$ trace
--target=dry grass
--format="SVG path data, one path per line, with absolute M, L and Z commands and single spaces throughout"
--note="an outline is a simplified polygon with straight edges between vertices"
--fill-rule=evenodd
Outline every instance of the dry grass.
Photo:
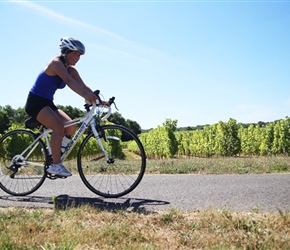
M 89 206 L 85 206 L 66 210 L 46 209 L 32 209 L 28 210 L 21 208 L 0 209 L 0 249 L 290 249 L 290 212 L 263 213 L 255 212 L 247 213 L 224 210 L 209 210 L 184 213 L 176 210 L 147 214 L 135 213 L 122 210 L 116 211 L 101 211 Z
M 0 208 L 0 249 L 6 250 L 19 249 L 77 250 L 82 249 L 173 249 L 281 249 L 290 249 L 290 211 L 279 211 L 272 213 L 253 211 L 249 213 L 224 210 L 207 210 L 190 212 L 174 210 L 152 213 L 140 213 L 120 209 L 115 211 L 102 210 L 86 205 L 87 206 L 73 207 L 65 210 L 57 209 Z M 277 173 L 290 172 L 290 162 L 288 157 L 260 157 L 256 158 L 203 158 L 156 160 L 148 160 L 146 173 L 166 173 L 170 174 L 183 173 L 219 174 L 242 173 Z M 75 161 L 70 167 L 76 171 Z

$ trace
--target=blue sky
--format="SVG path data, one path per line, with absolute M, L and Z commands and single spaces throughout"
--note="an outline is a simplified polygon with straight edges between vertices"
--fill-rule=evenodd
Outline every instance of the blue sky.
M 262 121 L 269 122 L 279 119 L 283 119 L 290 114 L 290 1 L 238 1 L 11 1 L 0 1 L 0 14 L 1 54 L 0 67 L 1 91 L 0 106 L 10 105 L 14 108 L 24 107 L 27 95 L 38 74 L 52 57 L 59 54 L 59 39 L 64 36 L 76 37 L 86 45 L 86 52 L 76 66 L 84 81 L 93 89 L 100 89 L 106 100 L 115 95 L 117 104 L 123 117 L 138 122 L 143 129 L 155 128 L 169 118 L 178 120 L 178 127 L 212 124 L 233 118 L 242 123 L 248 123 Z M 55 94 L 55 104 L 68 105 L 82 109 L 84 100 L 67 87 Z

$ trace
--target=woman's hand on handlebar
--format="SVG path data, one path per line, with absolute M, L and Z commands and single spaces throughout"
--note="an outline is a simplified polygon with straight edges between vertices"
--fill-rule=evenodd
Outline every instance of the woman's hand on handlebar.
M 91 104 L 97 101 L 98 99 L 97 95 L 94 94 L 94 92 L 90 92 L 86 94 L 84 98 L 85 98 L 86 103 Z
M 97 103 L 102 105 L 107 106 L 109 107 L 111 104 L 111 102 L 109 101 L 105 101 L 101 100 L 101 104 L 100 101 L 97 95 L 94 95 L 96 94 L 92 92 L 92 93 L 87 94 L 85 100 L 87 104 L 91 105 L 93 103 Z
M 99 95 L 100 91 L 98 90 L 97 90 L 92 93 L 90 93 L 86 96 L 88 96 L 85 100 L 88 105 L 90 105 L 95 102 L 96 103 L 99 105 L 101 105 L 109 107 L 114 103 L 115 105 L 116 109 L 118 110 L 115 103 L 114 102 L 115 98 L 116 97 L 112 97 L 107 101 L 101 100 L 100 96 Z M 92 98 L 90 99 L 86 99 L 88 98 Z
M 112 104 L 108 101 L 102 101 L 102 103 L 104 106 L 108 106 L 108 107 Z

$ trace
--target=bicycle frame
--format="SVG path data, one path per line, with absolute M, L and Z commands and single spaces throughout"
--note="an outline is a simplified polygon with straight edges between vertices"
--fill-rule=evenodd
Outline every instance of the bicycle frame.
M 102 102 L 98 95 L 99 91 L 94 92 L 98 96 L 99 102 L 85 105 L 86 112 L 83 116 L 67 122 L 64 125 L 65 128 L 78 124 L 76 131 L 62 153 L 60 161 L 63 162 L 69 158 L 73 149 L 81 138 L 81 142 L 76 152 L 77 170 L 84 185 L 95 194 L 107 198 L 117 198 L 126 195 L 138 186 L 145 172 L 146 166 L 146 156 L 144 148 L 137 135 L 132 131 L 124 126 L 116 124 L 103 124 L 103 121 L 111 115 L 111 105 L 114 104 L 116 109 L 118 110 L 114 101 L 115 97 L 110 98 L 109 101 Z M 28 119 L 25 123 L 26 129 L 16 129 L 8 132 L 0 137 L 0 189 L 14 196 L 22 196 L 30 194 L 34 192 L 42 185 L 46 178 L 53 180 L 67 177 L 59 175 L 47 173 L 47 169 L 53 161 L 51 146 L 50 143 L 53 130 L 42 125 L 33 119 Z M 87 127 L 87 133 L 84 134 Z M 75 160 L 75 156 L 71 158 Z
M 67 145 L 63 154 L 61 157 L 61 162 L 63 162 L 68 156 L 76 144 L 76 143 L 84 132 L 87 127 L 90 126 L 94 135 L 97 140 L 100 147 L 107 161 L 109 161 L 109 158 L 104 148 L 101 140 L 99 136 L 98 132 L 96 128 L 97 122 L 95 118 L 94 117 L 94 112 L 96 108 L 96 104 L 93 104 L 93 105 L 92 109 L 88 112 L 83 117 L 75 119 L 66 123 L 64 127 L 68 127 L 72 125 L 77 125 L 75 124 L 83 123 L 82 124 L 78 130 L 77 130 L 69 144 Z M 102 118 L 101 119 L 102 121 L 106 119 L 110 116 L 111 112 L 111 107 L 108 107 L 108 113 Z
M 94 112 L 97 107 L 97 103 L 93 103 L 91 110 L 87 109 L 87 113 L 83 116 L 70 121 L 65 123 L 63 127 L 67 127 L 81 123 L 83 124 L 79 128 L 74 135 L 72 139 L 67 146 L 61 158 L 61 162 L 65 161 L 65 160 L 69 155 L 73 148 L 75 147 L 76 143 L 84 132 L 87 127 L 90 126 L 94 135 L 97 140 L 100 147 L 107 161 L 111 161 L 110 160 L 106 151 L 104 148 L 96 127 L 98 125 L 96 120 L 94 117 Z M 30 149 L 29 153 L 27 155 L 27 159 L 36 147 L 36 142 L 44 138 L 46 142 L 47 148 L 49 155 L 51 155 L 51 148 L 49 140 L 48 135 L 53 132 L 51 128 L 43 128 L 43 131 L 20 155 L 15 156 L 13 160 L 16 161 L 24 154 Z M 36 164 L 25 160 L 21 159 L 21 163 L 17 163 L 23 166 L 27 165 L 32 166 L 37 166 Z M 107 114 L 100 119 L 103 121 L 108 118 L 111 114 L 111 106 L 104 106 L 104 107 L 108 108 Z M 98 106 L 102 106 L 104 105 L 100 105 Z

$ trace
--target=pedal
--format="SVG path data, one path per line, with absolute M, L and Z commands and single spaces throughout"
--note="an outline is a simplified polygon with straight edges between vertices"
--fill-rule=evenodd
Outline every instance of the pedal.
M 47 172 L 46 174 L 48 179 L 54 180 L 59 179 L 66 179 L 67 177 L 66 176 L 62 176 L 53 174 L 51 174 Z
M 68 177 L 64 176 L 54 175 L 57 177 L 55 178 L 62 179 L 66 179 Z

